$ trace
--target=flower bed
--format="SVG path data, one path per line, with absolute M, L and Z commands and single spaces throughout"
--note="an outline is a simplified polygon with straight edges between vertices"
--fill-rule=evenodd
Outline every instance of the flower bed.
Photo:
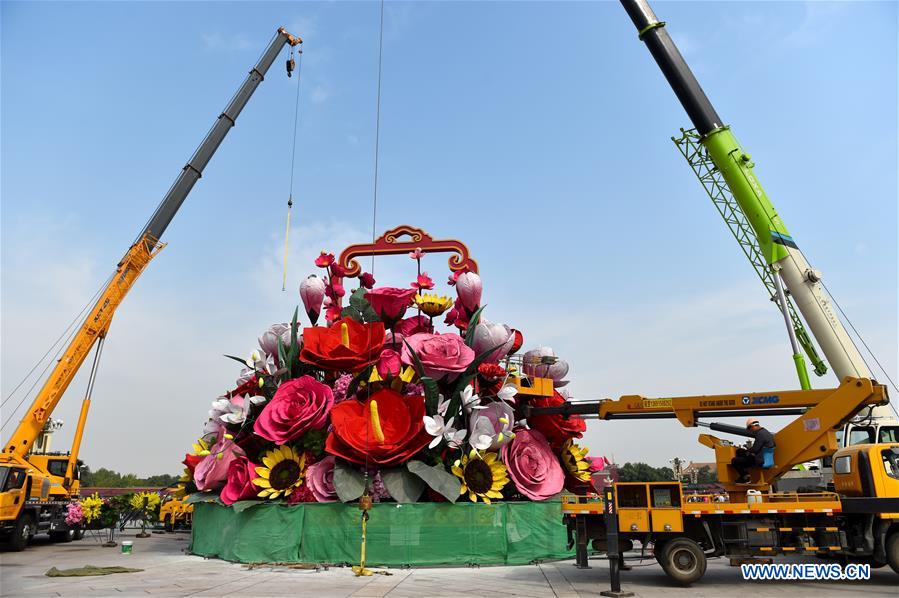
M 534 507 L 523 501 L 554 501 L 562 491 L 587 492 L 593 474 L 608 463 L 575 443 L 586 427 L 580 416 L 545 415 L 528 418 L 522 408 L 527 400 L 539 406 L 561 405 L 569 366 L 545 346 L 523 352 L 524 334 L 508 325 L 487 321 L 478 267 L 459 241 L 435 241 L 419 230 L 400 226 L 369 246 L 351 246 L 337 258 L 324 250 L 315 261 L 323 276 L 311 275 L 300 284 L 300 296 L 310 326 L 301 326 L 296 311 L 291 324 L 274 324 L 259 337 L 259 348 L 247 359 L 232 357 L 243 367 L 234 389 L 214 401 L 203 433 L 184 460 L 183 491 L 199 502 L 194 521 L 194 542 L 200 554 L 229 554 L 223 558 L 244 559 L 226 547 L 229 542 L 257 544 L 244 530 L 276 525 L 261 535 L 268 540 L 283 536 L 278 560 L 303 560 L 304 548 L 317 542 L 301 539 L 314 518 L 327 516 L 344 523 L 333 533 L 354 538 L 353 554 L 358 554 L 358 508 L 339 504 L 324 508 L 323 503 L 377 502 L 369 531 L 378 535 L 377 516 L 391 522 L 403 513 L 416 513 L 429 533 L 408 541 L 430 546 L 449 534 L 477 538 L 482 519 L 502 528 L 521 511 L 533 514 L 536 528 L 554 529 L 561 524 L 557 501 Z M 414 279 L 408 288 L 378 287 L 373 276 L 361 270 L 355 256 L 406 252 L 414 264 Z M 428 254 L 451 250 L 461 255 L 450 259 L 449 285 L 456 298 L 433 293 L 436 283 L 421 267 Z M 515 531 L 505 530 L 488 562 L 512 562 L 500 545 L 509 546 Z M 558 554 L 559 547 L 531 549 L 525 562 Z M 465 548 L 454 563 L 474 557 Z M 416 555 L 415 562 L 431 562 L 431 555 Z M 282 508 L 307 503 L 316 508 Z M 315 546 L 309 554 L 330 554 Z M 397 239 L 404 234 L 413 238 L 405 244 Z M 286 519 L 301 529 L 288 529 Z M 355 280 L 355 291 L 346 289 Z

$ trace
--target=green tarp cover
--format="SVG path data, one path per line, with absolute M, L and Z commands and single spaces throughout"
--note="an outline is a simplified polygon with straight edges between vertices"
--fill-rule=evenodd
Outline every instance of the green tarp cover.
M 461 502 L 457 503 L 380 503 L 373 506 L 367 528 L 367 564 L 375 566 L 496 565 L 518 565 L 540 560 L 573 558 L 573 551 L 566 551 L 567 538 L 559 502 L 501 502 L 488 504 Z M 362 513 L 356 506 L 339 503 L 318 503 L 293 505 L 262 503 L 240 510 L 210 502 L 194 504 L 191 551 L 197 555 L 241 562 L 359 563 Z

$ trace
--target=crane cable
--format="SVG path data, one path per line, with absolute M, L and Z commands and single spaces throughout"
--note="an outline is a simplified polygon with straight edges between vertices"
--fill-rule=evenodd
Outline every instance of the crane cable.
M 286 290 L 287 267 L 289 248 L 289 238 L 291 214 L 293 203 L 293 196 L 295 173 L 295 163 L 299 115 L 300 85 L 301 81 L 303 52 L 301 47 L 297 50 L 298 58 L 297 64 L 293 60 L 294 50 L 292 47 L 287 63 L 287 73 L 289 78 L 296 65 L 297 77 L 297 84 L 294 113 L 294 123 L 291 156 L 290 178 L 289 191 L 289 198 L 287 204 L 287 213 L 285 235 L 282 286 L 282 292 Z
M 372 244 L 376 238 L 376 226 L 379 160 L 379 141 L 381 98 L 383 44 L 384 20 L 384 0 L 380 0 L 379 15 L 379 39 L 376 108 L 376 123 L 374 157 L 373 197 L 372 220 Z M 370 517 L 369 512 L 372 505 L 372 481 L 369 477 L 370 464 L 369 459 L 370 450 L 366 450 L 363 476 L 363 494 L 360 498 L 361 528 L 360 564 L 351 568 L 357 577 L 384 573 L 366 568 L 367 523 Z M 368 380 L 365 387 L 369 408 L 370 425 L 366 426 L 365 437 L 365 445 L 368 449 L 370 445 L 371 428 L 374 423 L 373 419 L 377 416 L 377 407 L 371 398 L 371 381 Z M 371 259 L 370 273 L 374 273 L 375 256 L 373 252 Z M 371 343 L 371 327 L 368 327 L 368 345 Z

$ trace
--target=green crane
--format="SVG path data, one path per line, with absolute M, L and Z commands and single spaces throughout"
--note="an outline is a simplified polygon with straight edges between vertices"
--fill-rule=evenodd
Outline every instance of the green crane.
M 646 0 L 620 0 L 637 30 L 639 38 L 645 43 L 695 127 L 673 140 L 688 161 L 782 313 L 790 340 L 797 374 L 803 389 L 811 388 L 803 351 L 810 357 L 818 376 L 828 371 L 803 325 L 804 320 L 838 378 L 847 377 L 874 378 L 857 347 L 846 331 L 821 283 L 822 274 L 811 267 L 774 207 L 754 172 L 754 162 L 719 116 L 667 32 L 664 23 L 658 19 Z M 888 406 L 873 408 L 868 416 L 896 423 Z

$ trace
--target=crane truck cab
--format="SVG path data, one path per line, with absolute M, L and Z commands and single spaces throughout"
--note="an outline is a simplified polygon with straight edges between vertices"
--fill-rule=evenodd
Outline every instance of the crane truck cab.
M 186 529 L 190 529 L 192 522 L 193 504 L 185 503 L 182 498 L 171 493 L 164 497 L 160 508 L 159 519 L 163 524 L 165 531 L 171 532 L 178 528 Z M 167 488 L 164 492 L 173 492 L 175 488 Z

